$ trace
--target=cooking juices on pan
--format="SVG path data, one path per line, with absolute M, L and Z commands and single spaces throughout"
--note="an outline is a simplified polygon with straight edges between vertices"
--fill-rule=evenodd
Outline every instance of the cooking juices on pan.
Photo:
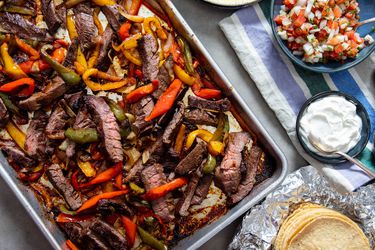
M 66 234 L 69 248 L 109 249 L 148 248 L 163 249 L 226 213 L 227 209 L 247 196 L 255 184 L 267 178 L 271 172 L 267 164 L 268 159 L 253 134 L 243 131 L 230 111 L 231 103 L 206 73 L 204 66 L 195 58 L 187 42 L 174 31 L 168 19 L 153 1 L 145 1 L 146 9 L 139 0 L 125 1 L 104 0 L 82 1 L 70 0 L 56 6 L 54 1 L 43 0 L 34 4 L 27 3 L 21 6 L 6 5 L 9 11 L 0 13 L 0 20 L 5 33 L 1 36 L 0 113 L 2 117 L 0 147 L 21 180 L 36 192 L 47 212 Z

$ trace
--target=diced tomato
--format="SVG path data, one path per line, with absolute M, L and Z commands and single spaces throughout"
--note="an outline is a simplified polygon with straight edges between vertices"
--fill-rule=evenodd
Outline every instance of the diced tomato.
M 337 5 L 336 5 L 333 10 L 335 18 L 340 18 L 342 16 L 342 12 L 341 8 Z
M 345 2 L 345 0 L 336 0 L 336 4 L 341 4 Z
M 327 44 L 335 46 L 339 44 L 341 42 L 339 40 L 336 36 L 326 42 L 329 43 Z
M 336 30 L 339 26 L 337 21 L 330 20 L 327 22 L 327 26 L 331 29 Z
M 324 41 L 327 37 L 328 36 L 328 32 L 325 30 L 321 30 L 316 36 L 316 37 L 320 43 L 321 42 Z
M 328 4 L 330 7 L 334 7 L 335 5 L 335 0 L 329 0 L 328 3 Z
M 347 19 L 352 19 L 354 16 L 355 15 L 351 12 L 347 12 L 345 15 L 345 17 L 349 18 Z
M 301 45 L 295 42 L 288 42 L 288 48 L 292 50 L 295 50 L 301 47 Z
M 294 20 L 293 25 L 298 28 L 302 26 L 302 23 L 303 25 L 306 21 L 306 18 L 304 16 L 304 11 L 301 10 L 297 18 Z
M 354 40 L 355 38 L 355 32 L 356 31 L 352 30 L 345 33 L 345 36 L 346 34 L 349 40 Z
M 285 17 L 280 15 L 279 15 L 275 17 L 274 20 L 277 25 L 282 25 L 282 22 Z
M 356 10 L 357 6 L 358 8 L 358 3 L 356 2 L 351 2 L 347 9 L 350 11 L 351 10 Z
M 298 36 L 303 36 L 308 35 L 308 29 L 307 31 L 300 28 L 296 28 L 295 31 L 295 35 Z
M 296 0 L 284 0 L 284 4 L 288 9 L 292 9 L 294 6 L 296 2 L 294 1 Z
M 340 53 L 344 51 L 344 46 L 343 48 L 342 44 L 338 44 L 335 48 L 334 51 L 339 54 Z
M 333 11 L 332 10 L 329 6 L 325 6 L 322 12 L 322 16 L 325 17 L 331 17 L 329 16 L 333 15 Z

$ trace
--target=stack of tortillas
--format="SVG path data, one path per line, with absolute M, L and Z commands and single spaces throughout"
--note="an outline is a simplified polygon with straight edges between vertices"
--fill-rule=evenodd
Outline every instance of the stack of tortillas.
M 282 223 L 274 244 L 275 250 L 310 250 L 314 249 L 329 250 L 358 250 L 370 250 L 370 246 L 369 241 L 359 226 L 348 217 L 340 213 L 322 206 L 310 203 L 303 203 Z

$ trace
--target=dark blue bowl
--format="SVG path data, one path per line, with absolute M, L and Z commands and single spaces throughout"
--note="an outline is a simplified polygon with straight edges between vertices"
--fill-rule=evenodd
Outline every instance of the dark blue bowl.
M 274 17 L 278 15 L 282 4 L 283 4 L 283 0 L 271 0 L 271 23 L 273 34 L 279 45 L 285 54 L 296 64 L 304 68 L 315 72 L 324 73 L 331 73 L 340 71 L 348 69 L 358 64 L 367 58 L 375 49 L 375 42 L 372 44 L 367 46 L 359 52 L 355 59 L 348 59 L 343 62 L 330 61 L 326 63 L 319 63 L 313 64 L 304 62 L 301 56 L 296 56 L 292 54 L 291 50 L 289 50 L 285 41 L 281 39 L 277 33 L 277 26 L 273 19 Z M 375 16 L 375 0 L 357 0 L 359 3 L 360 13 L 359 13 L 361 20 L 365 20 Z M 364 25 L 358 28 L 357 32 L 363 37 L 368 34 L 372 36 L 375 41 L 375 32 L 371 30 L 375 25 L 373 23 Z
M 305 111 L 310 104 L 324 97 L 334 95 L 343 96 L 347 100 L 353 103 L 357 107 L 356 111 L 357 115 L 361 118 L 362 122 L 361 138 L 357 144 L 351 149 L 346 153 L 351 156 L 355 157 L 359 155 L 367 145 L 370 135 L 370 122 L 368 114 L 366 110 L 360 102 L 355 98 L 342 92 L 336 91 L 327 91 L 318 94 L 312 97 L 305 102 L 302 107 L 297 117 L 296 124 L 296 131 L 297 137 L 301 145 L 307 154 L 319 161 L 330 164 L 336 164 L 348 161 L 341 156 L 333 157 L 325 156 L 318 154 L 311 150 L 306 144 L 302 138 L 300 130 L 300 121 Z

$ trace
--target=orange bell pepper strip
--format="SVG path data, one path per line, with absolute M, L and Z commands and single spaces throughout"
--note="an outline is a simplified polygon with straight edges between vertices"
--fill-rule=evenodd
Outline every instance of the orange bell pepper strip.
M 98 69 L 92 68 L 86 70 L 83 75 L 82 78 L 85 84 L 93 91 L 103 91 L 121 88 L 121 87 L 125 86 L 128 82 L 128 80 L 127 79 L 123 79 L 119 77 L 115 76 L 112 76 L 104 72 L 99 71 Z M 92 75 L 93 76 L 97 78 L 100 78 L 104 80 L 108 80 L 109 82 L 102 84 L 93 81 L 89 79 Z
M 160 97 L 154 107 L 151 113 L 148 117 L 145 118 L 145 121 L 151 121 L 151 120 L 164 114 L 172 107 L 176 99 L 176 98 L 182 87 L 182 83 L 179 79 L 175 79 L 166 90 Z
M 178 132 L 175 143 L 174 148 L 177 153 L 180 154 L 183 147 L 184 138 L 185 134 L 186 126 L 183 124 L 181 124 L 181 125 Z
M 56 217 L 55 221 L 59 223 L 63 223 L 78 222 L 89 220 L 94 217 L 92 216 L 94 215 L 73 215 L 62 213 L 61 213 Z
M 38 51 L 33 48 L 33 47 L 26 43 L 22 40 L 17 37 L 15 37 L 15 40 L 17 44 L 18 48 L 20 48 L 23 52 L 27 53 L 30 57 L 30 60 L 36 60 L 40 58 L 40 55 Z
M 24 97 L 29 96 L 34 92 L 35 86 L 35 81 L 31 78 L 23 78 L 7 83 L 1 86 L 0 87 L 0 92 L 5 92 L 7 93 L 12 92 L 20 88 L 21 87 L 27 86 L 27 88 L 21 90 L 18 94 L 18 96 L 20 96 Z
M 4 68 L 3 68 L 6 74 L 9 75 L 10 78 L 15 79 L 26 78 L 27 76 L 25 72 L 21 69 L 19 65 L 14 62 L 12 57 L 9 55 L 8 48 L 8 44 L 4 42 L 1 46 L 0 48 L 0 52 Z
M 142 98 L 150 94 L 155 91 L 158 87 L 159 86 L 159 82 L 156 80 L 154 80 L 153 82 L 143 86 L 142 86 L 136 89 L 129 93 L 126 97 L 126 101 L 129 103 L 134 103 L 138 101 Z
M 47 69 L 51 69 L 50 65 L 43 60 L 40 59 L 35 61 L 30 60 L 19 64 L 20 68 L 27 74 L 30 73 L 38 73 Z M 56 61 L 60 63 L 62 63 L 65 57 L 66 49 L 62 47 L 56 49 L 52 52 L 51 57 Z
M 123 223 L 125 229 L 127 241 L 128 241 L 128 245 L 130 248 L 133 247 L 133 246 L 135 242 L 137 229 L 137 225 L 129 218 L 125 216 L 121 216 L 120 218 L 122 223 Z
M 120 39 L 123 41 L 130 36 L 130 31 L 132 24 L 129 22 L 124 22 L 126 23 L 122 24 L 118 32 Z
M 99 200 L 104 199 L 110 199 L 119 196 L 127 194 L 130 191 L 127 189 L 123 190 L 111 192 L 108 192 L 96 195 L 87 200 L 77 211 L 77 213 L 79 213 L 83 211 L 93 207 L 97 204 Z
M 65 244 L 66 244 L 67 247 L 71 250 L 79 250 L 79 249 L 71 240 L 67 240 Z
M 143 2 L 143 0 L 132 0 L 131 6 L 130 7 L 128 11 L 129 14 L 132 15 L 137 15 L 141 6 Z
M 116 163 L 114 167 L 108 169 L 99 174 L 93 179 L 86 183 L 80 185 L 79 187 L 82 188 L 88 187 L 94 185 L 106 182 L 117 176 L 122 170 L 122 162 L 118 162 L 120 163 Z
M 202 90 L 201 86 L 200 81 L 197 81 L 197 82 L 193 84 L 192 89 L 193 93 L 197 96 L 206 99 L 210 99 L 215 98 L 220 99 L 221 97 L 221 91 L 217 89 L 207 88 L 203 88 Z
M 177 178 L 161 186 L 151 189 L 145 193 L 142 197 L 144 200 L 151 201 L 158 199 L 165 196 L 168 193 L 187 184 L 188 182 L 188 180 L 186 178 L 182 177 L 178 178 Z

